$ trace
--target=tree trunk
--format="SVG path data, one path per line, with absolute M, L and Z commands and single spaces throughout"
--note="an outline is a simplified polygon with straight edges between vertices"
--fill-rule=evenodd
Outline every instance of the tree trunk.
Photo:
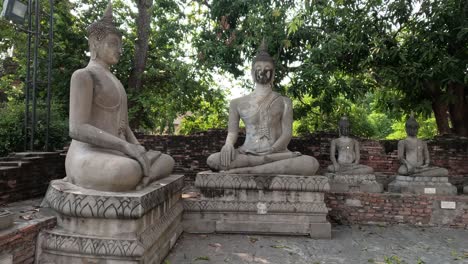
M 135 42 L 135 50 L 133 63 L 129 78 L 128 85 L 128 89 L 135 93 L 137 93 L 141 90 L 143 73 L 146 66 L 147 56 L 149 45 L 149 40 L 151 17 L 150 10 L 153 5 L 153 0 L 137 0 L 138 15 L 136 19 L 137 33 L 137 38 Z M 130 126 L 135 129 L 139 127 L 140 123 L 140 115 L 143 114 L 143 111 L 139 105 L 134 102 L 130 101 L 129 103 L 129 107 L 138 107 L 136 114 L 130 122 Z
M 450 100 L 449 109 L 450 117 L 452 122 L 454 133 L 459 136 L 463 136 L 468 137 L 468 105 L 466 97 L 466 91 L 468 87 L 461 83 L 451 82 L 448 85 L 448 92 L 451 96 Z
M 442 99 L 442 92 L 439 85 L 433 81 L 425 81 L 424 84 L 425 89 L 430 92 L 432 104 L 432 107 L 436 121 L 437 126 L 439 135 L 451 134 L 451 130 L 449 126 L 448 113 L 448 106 L 447 102 Z

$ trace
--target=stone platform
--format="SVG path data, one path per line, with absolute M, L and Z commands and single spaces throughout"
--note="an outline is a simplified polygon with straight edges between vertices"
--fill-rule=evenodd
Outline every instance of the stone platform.
M 324 176 L 328 177 L 330 186 L 330 192 L 360 192 L 375 193 L 379 193 L 383 192 L 383 188 L 382 184 L 378 183 L 374 174 L 354 175 L 342 174 L 328 173 Z
M 234 174 L 207 172 L 202 172 L 197 174 L 195 185 L 201 192 L 201 197 L 184 199 L 184 215 L 183 219 L 184 231 L 191 233 L 237 233 L 270 234 L 309 235 L 314 238 L 331 238 L 331 227 L 326 218 L 328 213 L 324 200 L 324 193 L 329 191 L 328 177 L 320 176 L 298 176 L 294 175 Z
M 183 231 L 181 223 L 183 208 L 181 198 L 183 183 L 183 175 L 172 175 L 153 183 L 143 190 L 130 192 L 104 192 L 85 189 L 61 180 L 52 181 L 44 199 L 43 205 L 53 209 L 57 217 L 57 227 L 51 230 L 42 231 L 38 240 L 38 250 L 36 259 L 41 263 L 160 263 L 174 245 L 178 237 Z
M 394 181 L 389 184 L 388 187 L 389 192 L 406 193 L 422 194 L 431 195 L 457 195 L 457 188 L 448 181 L 448 177 L 421 177 L 407 176 L 397 175 Z

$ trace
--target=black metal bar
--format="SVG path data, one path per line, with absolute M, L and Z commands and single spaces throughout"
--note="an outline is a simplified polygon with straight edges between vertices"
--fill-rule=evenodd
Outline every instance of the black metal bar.
M 49 0 L 50 9 L 49 26 L 49 42 L 48 59 L 49 57 L 48 66 L 48 72 L 47 83 L 48 81 L 47 90 L 47 112 L 46 129 L 45 150 L 49 152 L 49 131 L 50 127 L 51 97 L 51 72 L 53 60 L 53 40 L 54 36 L 53 31 L 54 22 L 53 18 L 54 8 L 54 2 L 53 0 Z
M 28 149 L 28 135 L 29 129 L 28 131 L 29 121 L 29 112 L 30 90 L 30 85 L 31 79 L 30 81 L 31 57 L 31 45 L 32 31 L 31 33 L 32 25 L 32 0 L 28 0 L 28 31 L 27 54 L 27 61 L 26 65 L 27 69 L 26 73 L 25 92 L 25 105 L 24 128 L 24 150 L 27 151 Z
M 40 23 L 39 0 L 35 0 L 35 25 L 34 52 L 33 75 L 33 99 L 32 114 L 31 137 L 31 151 L 34 151 L 34 143 L 36 127 L 37 119 L 36 121 L 37 115 L 36 117 L 37 103 L 37 85 L 36 80 L 37 82 L 38 60 L 38 51 L 39 37 Z

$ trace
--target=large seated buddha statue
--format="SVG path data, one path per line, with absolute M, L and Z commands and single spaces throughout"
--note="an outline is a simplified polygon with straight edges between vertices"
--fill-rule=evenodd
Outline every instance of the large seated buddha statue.
M 275 70 L 273 58 L 268 53 L 264 41 L 252 63 L 252 76 L 256 89 L 250 94 L 230 101 L 229 112 L 228 133 L 225 144 L 220 151 L 209 156 L 207 160 L 208 166 L 214 171 L 225 171 L 229 173 L 272 174 L 308 175 L 314 175 L 319 166 L 317 160 L 310 156 L 303 155 L 298 152 L 293 152 L 287 149 L 292 136 L 292 128 L 293 118 L 292 103 L 290 99 L 272 91 Z M 238 137 L 240 119 L 245 123 L 246 137 L 242 146 L 236 149 L 234 147 Z
M 85 188 L 103 191 L 128 191 L 143 188 L 153 181 L 169 175 L 172 171 L 175 162 L 170 156 L 157 151 L 147 150 L 138 142 L 130 128 L 128 122 L 127 95 L 121 83 L 109 68 L 118 62 L 121 54 L 122 36 L 113 22 L 112 7 L 110 3 L 102 19 L 91 24 L 87 29 L 91 59 L 85 68 L 75 71 L 71 79 L 70 98 L 70 136 L 72 140 L 66 159 L 66 180 L 74 184 Z
M 430 166 L 430 158 L 427 143 L 417 138 L 417 136 L 419 125 L 412 115 L 407 121 L 405 125 L 407 136 L 407 138 L 398 142 L 398 157 L 401 163 L 398 172 L 400 175 L 420 177 L 445 177 L 449 174 L 447 169 L 433 166 Z
M 360 158 L 360 146 L 358 141 L 354 139 L 349 137 L 350 129 L 350 123 L 347 117 L 342 117 L 338 124 L 339 126 L 339 133 L 340 137 L 331 141 L 330 153 L 330 157 L 332 164 L 328 167 L 328 171 L 332 173 L 339 174 L 354 175 L 371 174 L 374 172 L 372 168 L 363 164 L 359 164 Z M 338 151 L 338 159 L 335 157 Z

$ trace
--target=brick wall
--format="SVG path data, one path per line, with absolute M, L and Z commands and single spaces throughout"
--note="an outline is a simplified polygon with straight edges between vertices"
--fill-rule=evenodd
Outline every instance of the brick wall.
M 148 148 L 159 150 L 172 155 L 176 161 L 175 173 L 184 173 L 189 181 L 193 181 L 197 172 L 207 170 L 206 159 L 210 154 L 219 151 L 223 145 L 226 137 L 226 132 L 221 130 L 212 130 L 188 136 L 168 136 L 146 135 L 137 135 L 140 141 Z M 468 139 L 439 138 L 428 142 L 432 165 L 448 168 L 451 182 L 461 188 L 464 182 L 468 185 Z M 393 177 L 399 166 L 397 155 L 397 140 L 387 140 L 377 141 L 373 140 L 359 139 L 361 143 L 361 163 L 373 167 L 380 182 L 384 183 L 384 186 L 393 179 Z M 330 140 L 338 136 L 334 134 L 321 133 L 299 138 L 293 138 L 289 145 L 289 149 L 293 151 L 299 151 L 304 154 L 314 156 L 319 161 L 322 173 L 330 163 L 329 154 Z M 240 136 L 237 143 L 242 144 L 244 137 Z
M 19 153 L 11 157 L 0 159 L 0 205 L 7 203 L 29 199 L 43 195 L 46 190 L 50 180 L 65 177 L 64 161 L 65 153 Z M 207 170 L 206 160 L 209 155 L 220 150 L 224 143 L 227 132 L 220 130 L 213 130 L 188 136 L 171 136 L 137 135 L 139 139 L 146 147 L 164 152 L 173 156 L 176 161 L 175 173 L 185 174 L 189 183 L 193 181 L 197 172 Z M 460 191 L 464 184 L 468 184 L 468 139 L 463 140 L 457 139 L 438 139 L 428 142 L 433 164 L 447 168 L 450 175 L 450 181 L 457 186 Z M 397 158 L 397 141 L 385 141 L 361 140 L 361 162 L 374 168 L 379 181 L 386 185 L 392 178 L 399 166 Z M 318 159 L 322 172 L 330 164 L 329 157 L 329 141 L 337 135 L 322 133 L 299 138 L 293 138 L 290 144 L 289 149 L 313 156 Z M 243 143 L 244 137 L 240 136 L 237 144 Z
M 0 255 L 5 256 L 13 260 L 12 263 L 25 264 L 34 263 L 36 250 L 37 238 L 40 231 L 44 229 L 49 229 L 55 227 L 56 223 L 56 218 L 52 216 L 47 217 L 42 217 L 29 220 L 25 220 L 19 219 L 15 220 L 15 226 L 5 230 L 0 230 Z
M 328 193 L 326 196 L 327 207 L 331 209 L 329 216 L 330 220 L 336 224 L 406 224 L 420 226 L 442 226 L 468 229 L 468 196 L 433 196 L 406 194 L 384 193 L 377 194 L 363 193 Z M 455 202 L 455 209 L 441 208 L 441 202 L 442 202 Z
M 44 195 L 50 181 L 54 179 L 64 178 L 65 174 L 64 161 L 65 156 L 61 153 L 56 152 L 48 153 L 18 153 L 9 157 L 4 158 L 0 158 L 0 205 L 13 202 L 30 199 Z

